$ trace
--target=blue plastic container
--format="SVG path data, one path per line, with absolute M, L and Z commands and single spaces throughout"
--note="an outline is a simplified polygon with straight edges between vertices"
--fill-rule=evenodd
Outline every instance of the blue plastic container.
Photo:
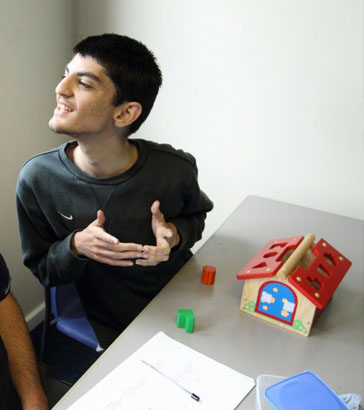
M 313 371 L 305 371 L 305 372 L 289 377 L 266 388 L 265 393 L 266 399 L 278 410 L 347 410 L 349 409 L 340 397 L 321 379 Z

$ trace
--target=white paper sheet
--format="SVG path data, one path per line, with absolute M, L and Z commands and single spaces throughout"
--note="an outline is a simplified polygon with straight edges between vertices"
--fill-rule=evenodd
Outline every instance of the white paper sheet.
M 174 340 L 163 333 L 159 332 L 87 393 L 71 406 L 69 410 L 170 410 L 234 410 L 243 399 L 255 385 L 254 379 L 237 372 Z M 194 393 L 200 397 L 200 401 L 193 400 L 188 393 L 159 373 L 145 364 L 142 360 L 152 365 L 189 391 Z

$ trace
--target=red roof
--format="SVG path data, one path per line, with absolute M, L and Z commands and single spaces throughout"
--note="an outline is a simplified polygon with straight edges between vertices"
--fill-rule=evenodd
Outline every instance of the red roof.
M 274 240 L 269 241 L 249 262 L 249 263 L 242 268 L 237 275 L 237 279 L 247 279 L 269 277 L 274 277 L 284 263 L 282 259 L 288 251 L 296 249 L 303 239 L 303 236 L 292 237 Z
M 299 265 L 295 269 L 289 277 L 288 281 L 318 308 L 323 309 L 331 298 L 336 289 L 350 267 L 352 263 L 342 255 L 326 241 L 322 239 L 311 248 L 314 258 L 306 269 Z M 260 252 L 258 252 L 252 260 L 240 270 L 236 277 L 239 279 L 248 279 L 270 277 L 274 277 L 282 266 L 284 262 L 282 260 L 288 251 L 296 248 L 303 239 L 303 236 L 298 236 L 282 239 L 269 241 Z

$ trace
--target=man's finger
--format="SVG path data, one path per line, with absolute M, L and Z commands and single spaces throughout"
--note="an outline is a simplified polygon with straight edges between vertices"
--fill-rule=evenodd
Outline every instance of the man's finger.
M 156 201 L 154 201 L 151 207 L 151 211 L 153 215 L 158 213 L 159 211 L 160 213 L 160 203 L 157 199 Z
M 169 246 L 168 245 L 164 246 L 153 246 L 147 245 L 143 247 L 143 257 L 147 258 L 153 256 L 161 256 L 165 255 L 168 257 L 170 253 L 171 250 Z
M 101 263 L 106 264 L 113 266 L 126 267 L 133 266 L 134 264 L 135 263 L 129 260 L 122 260 L 112 259 L 104 257 L 99 257 L 95 259 L 96 261 Z
M 164 215 L 160 210 L 160 203 L 158 200 L 153 203 L 151 208 L 152 218 L 158 219 L 156 220 L 161 223 L 165 222 Z
M 97 231 L 97 238 L 102 241 L 106 243 L 113 244 L 111 245 L 115 246 L 120 243 L 119 242 L 118 238 L 115 237 L 109 234 L 102 229 L 100 229 L 98 233 Z
M 104 224 L 106 219 L 103 211 L 98 209 L 96 218 L 90 225 L 92 226 L 103 227 Z
M 144 257 L 142 252 L 135 251 L 117 252 L 108 249 L 102 248 L 98 248 L 98 249 L 94 251 L 95 256 L 99 258 L 105 258 L 114 260 L 118 260 L 135 259 Z
M 160 262 L 158 262 L 154 260 L 147 260 L 143 259 L 139 259 L 135 261 L 135 264 L 141 266 L 154 266 L 158 264 Z
M 154 266 L 160 263 L 161 262 L 167 261 L 169 259 L 169 255 L 166 255 L 162 256 L 154 257 L 150 259 L 137 259 L 135 262 L 136 265 L 145 266 Z
M 173 233 L 171 229 L 161 226 L 163 227 L 159 227 L 157 233 L 157 239 L 164 238 L 171 238 L 173 235 Z
M 100 227 L 103 227 L 104 224 L 106 219 L 103 211 L 102 210 L 98 210 L 97 215 L 97 221 Z
M 115 251 L 121 252 L 132 251 L 142 252 L 143 250 L 143 245 L 139 244 L 132 243 L 128 243 L 118 242 L 114 247 Z

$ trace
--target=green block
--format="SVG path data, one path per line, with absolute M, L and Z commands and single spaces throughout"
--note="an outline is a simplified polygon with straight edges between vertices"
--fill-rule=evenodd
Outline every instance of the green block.
M 193 310 L 185 309 L 179 309 L 177 312 L 177 321 L 176 323 L 178 328 L 185 328 L 186 333 L 192 333 L 194 329 L 194 323 L 195 319 Z

